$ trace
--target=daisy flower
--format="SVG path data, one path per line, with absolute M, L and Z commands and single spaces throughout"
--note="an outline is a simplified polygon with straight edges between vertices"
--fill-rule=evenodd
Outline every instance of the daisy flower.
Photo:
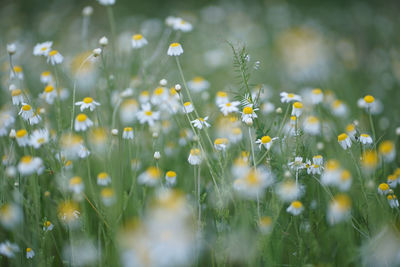
M 396 156 L 395 146 L 393 142 L 388 140 L 387 141 L 383 141 L 379 146 L 379 152 L 385 161 L 390 162 L 394 160 Z
M 328 223 L 332 225 L 346 220 L 350 218 L 351 205 L 351 201 L 349 197 L 347 195 L 343 194 L 339 194 L 334 197 L 334 198 L 329 205 L 327 217 Z
M 311 91 L 311 100 L 313 104 L 318 104 L 322 102 L 323 100 L 323 93 L 321 89 L 317 88 L 316 88 Z
M 112 188 L 108 188 L 107 186 L 107 188 L 103 188 L 100 193 L 101 199 L 104 205 L 106 206 L 110 206 L 114 204 L 116 200 L 115 196 L 115 192 Z
M 262 217 L 261 217 L 258 223 L 259 228 L 262 233 L 265 234 L 269 234 L 271 232 L 272 228 L 272 218 L 268 216 L 264 216 Z
M 302 99 L 300 95 L 298 95 L 291 93 L 281 92 L 280 95 L 282 104 L 283 103 L 296 102 L 294 101 L 301 102 L 302 100 Z
M 228 138 L 232 143 L 236 143 L 241 141 L 243 137 L 243 134 L 241 128 L 237 127 L 233 127 L 228 134 Z
M 167 55 L 172 56 L 180 56 L 184 52 L 182 47 L 181 44 L 174 42 L 176 43 L 171 43 L 168 49 L 167 54 Z
M 147 169 L 147 170 L 139 175 L 138 178 L 138 183 L 150 186 L 155 186 L 160 181 L 161 177 L 161 171 L 156 167 L 152 166 L 148 168 Z
M 343 191 L 348 191 L 350 189 L 352 181 L 352 177 L 350 172 L 347 170 L 343 170 L 341 173 L 340 178 L 337 185 L 340 190 Z
M 254 109 L 250 106 L 246 106 L 241 113 L 242 115 L 241 120 L 248 125 L 252 125 L 254 117 L 255 118 L 257 118 L 255 111 L 259 109 Z
M 207 128 L 211 126 L 207 121 L 208 120 L 208 116 L 207 116 L 203 118 L 200 118 L 202 117 L 196 119 L 192 121 L 191 122 L 195 128 L 202 130 L 204 126 L 204 128 Z
M 328 160 L 325 165 L 324 170 L 321 177 L 321 184 L 326 185 L 333 185 L 338 184 L 340 179 L 341 179 L 342 171 L 340 167 L 340 163 L 336 160 Z
M 301 113 L 302 115 L 303 108 L 303 104 L 300 102 L 295 102 L 292 106 L 292 111 L 291 115 L 293 116 L 300 117 Z
M 273 141 L 279 138 L 276 138 L 278 137 L 272 138 L 269 136 L 264 136 L 260 138 L 261 139 L 256 140 L 256 144 L 259 144 L 259 148 L 260 150 L 263 145 L 265 149 L 269 150 L 271 147 Z
M 332 102 L 331 106 L 332 112 L 335 116 L 339 117 L 343 117 L 347 115 L 348 109 L 346 105 L 341 101 L 340 100 L 336 100 Z
M 339 143 L 342 147 L 345 150 L 351 147 L 352 143 L 351 144 L 351 139 L 349 137 L 346 133 L 343 133 L 337 136 L 339 137 L 337 138 Z
M 48 232 L 48 231 L 52 231 L 54 227 L 54 226 L 51 222 L 47 220 L 47 222 L 46 220 L 43 224 L 43 231 Z
M 7 240 L 7 241 L 0 243 L 0 254 L 9 258 L 13 258 L 15 257 L 15 253 L 19 252 L 19 248 L 18 245 Z
M 93 123 L 89 118 L 88 118 L 86 114 L 81 113 L 79 114 L 78 114 L 75 120 L 74 127 L 75 131 L 85 131 L 94 124 Z
M 200 150 L 197 148 L 193 148 L 195 149 L 191 149 L 188 159 L 188 162 L 192 165 L 200 165 L 201 161 L 202 161 L 201 154 Z
M 29 247 L 27 248 L 26 249 L 26 258 L 29 259 L 33 258 L 35 256 L 35 252 Z
M 148 123 L 149 126 L 153 126 L 155 122 L 155 121 L 159 120 L 160 115 L 158 111 L 153 111 L 151 110 L 151 106 L 149 103 L 145 103 L 147 104 L 142 105 L 142 109 L 137 113 L 137 117 L 140 123 L 143 124 Z
M 229 100 L 226 92 L 220 91 L 218 91 L 216 95 L 215 101 L 217 106 L 219 106 L 228 102 L 229 102 Z
M 123 131 L 122 137 L 123 139 L 127 139 L 132 140 L 134 137 L 133 128 L 131 127 L 125 127 Z
M 69 190 L 75 194 L 81 194 L 79 193 L 83 192 L 85 186 L 84 185 L 82 178 L 78 176 L 75 176 L 69 179 L 69 187 L 68 185 Z
M 23 147 L 29 144 L 29 139 L 28 134 L 26 130 L 27 129 L 21 129 L 17 131 L 15 137 L 18 145 Z
M 18 105 L 22 103 L 23 103 L 24 99 L 22 92 L 20 89 L 15 89 L 11 91 L 12 100 L 12 104 L 14 105 Z
M 321 132 L 321 124 L 318 118 L 314 116 L 309 116 L 304 120 L 303 124 L 303 128 L 305 133 L 312 135 L 319 135 Z
M 305 168 L 305 166 L 303 162 L 303 158 L 301 157 L 295 157 L 295 160 L 293 162 L 289 162 L 288 165 L 290 168 L 296 171 L 298 171 L 304 168 Z
M 147 40 L 140 34 L 136 34 L 134 35 L 133 35 L 131 40 L 132 48 L 134 49 L 138 49 L 148 44 Z
M 227 138 L 217 138 L 216 140 L 215 138 L 214 144 L 214 148 L 218 151 L 225 151 L 228 145 L 228 143 L 229 143 Z
M 22 116 L 21 117 L 25 120 L 29 120 L 33 115 L 33 111 L 32 108 L 29 104 L 23 103 L 19 113 L 17 114 Z
M 48 143 L 49 139 L 49 134 L 47 129 L 40 129 L 38 130 L 34 130 L 31 135 L 30 138 L 30 142 L 29 140 L 30 145 L 34 147 L 36 149 L 40 148 L 42 145 Z
M 362 108 L 364 108 L 368 111 L 372 109 L 373 105 L 377 102 L 375 102 L 375 98 L 371 95 L 366 95 L 366 96 L 358 101 L 358 106 Z
M 89 111 L 94 111 L 96 107 L 96 106 L 100 106 L 100 103 L 96 102 L 93 98 L 89 97 L 85 97 L 82 101 L 79 101 L 75 103 L 76 106 L 80 106 L 80 108 L 81 112 L 88 108 L 91 110 Z
M 381 195 L 385 195 L 389 193 L 390 188 L 388 184 L 386 183 L 381 183 L 378 187 L 378 193 Z
M 51 41 L 47 41 L 45 42 L 36 44 L 33 50 L 33 55 L 38 56 L 47 56 L 51 50 L 51 49 L 53 42 Z
M 167 171 L 165 177 L 167 185 L 172 186 L 176 184 L 176 178 L 177 176 L 175 171 Z
M 247 171 L 245 175 L 235 180 L 233 185 L 234 189 L 244 196 L 248 198 L 255 199 L 262 196 L 264 190 L 268 187 L 273 184 L 274 180 L 274 176 L 270 170 L 264 167 L 260 167 L 256 169 L 253 168 Z
M 43 172 L 44 168 L 42 159 L 38 157 L 24 156 L 23 156 L 18 164 L 18 170 L 20 174 L 24 176 L 28 176 L 35 173 L 39 175 Z
M 183 32 L 188 32 L 192 31 L 193 27 L 192 24 L 181 18 L 175 18 L 175 20 L 173 22 L 172 26 L 174 30 L 179 30 Z
M 40 81 L 45 84 L 49 84 L 53 83 L 53 78 L 50 71 L 45 71 L 41 73 L 40 77 Z
M 360 142 L 364 145 L 369 145 L 373 143 L 373 141 L 370 135 L 366 134 L 360 134 Z
M 166 87 L 164 87 L 160 86 L 155 89 L 151 97 L 151 103 L 154 105 L 159 105 L 167 101 L 168 99 L 168 91 Z
M 185 102 L 183 105 L 183 112 L 187 114 L 193 112 L 194 110 L 194 108 L 191 102 Z
M 353 140 L 355 140 L 355 135 L 356 137 L 357 131 L 355 126 L 352 122 L 350 125 L 349 123 L 346 127 L 346 134 Z
M 232 102 L 227 102 L 219 104 L 219 106 L 221 113 L 223 113 L 224 116 L 227 116 L 228 114 L 238 112 L 239 110 L 238 105 L 239 107 L 240 103 L 239 101 L 234 101 Z
M 276 189 L 277 194 L 282 201 L 286 202 L 290 202 L 300 198 L 303 195 L 304 191 L 304 186 L 302 186 L 298 184 L 296 184 L 296 182 L 292 180 L 288 180 L 280 183 L 277 186 L 277 191 Z
M 42 119 L 40 115 L 39 114 L 34 112 L 32 117 L 29 120 L 29 124 L 31 125 L 35 125 L 39 123 Z
M 303 204 L 299 201 L 298 200 L 291 202 L 290 206 L 285 210 L 289 213 L 290 213 L 295 216 L 299 215 L 303 212 L 304 208 Z
M 398 201 L 396 196 L 397 195 L 391 194 L 387 196 L 387 199 L 389 203 L 389 206 L 392 208 L 398 208 L 399 206 L 399 201 Z
M 101 186 L 106 186 L 110 184 L 111 182 L 111 178 L 108 173 L 104 172 L 102 172 L 97 175 L 97 184 Z
M 44 90 L 41 96 L 48 104 L 53 104 L 56 97 L 57 97 L 57 93 L 53 86 L 51 85 L 47 85 Z
M 209 82 L 202 77 L 198 76 L 188 82 L 188 85 L 189 89 L 195 92 L 200 92 L 205 90 L 209 88 L 210 84 Z
M 23 71 L 21 66 L 14 66 L 13 69 L 13 71 L 11 71 L 10 78 L 12 79 L 16 78 L 20 80 L 23 80 L 24 76 Z
M 64 58 L 57 50 L 52 50 L 48 53 L 47 58 L 47 63 L 51 63 L 49 64 L 54 65 L 61 64 L 63 62 Z

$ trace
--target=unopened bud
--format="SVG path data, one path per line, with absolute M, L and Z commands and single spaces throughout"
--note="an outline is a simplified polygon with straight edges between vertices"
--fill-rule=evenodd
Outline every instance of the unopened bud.
M 10 54 L 8 55 L 12 55 L 16 53 L 16 46 L 13 42 L 12 44 L 7 44 L 7 52 Z
M 93 8 L 91 6 L 87 6 L 83 8 L 82 13 L 83 16 L 91 16 L 93 12 Z
M 99 43 L 100 45 L 104 47 L 108 45 L 108 39 L 104 36 L 100 38 Z

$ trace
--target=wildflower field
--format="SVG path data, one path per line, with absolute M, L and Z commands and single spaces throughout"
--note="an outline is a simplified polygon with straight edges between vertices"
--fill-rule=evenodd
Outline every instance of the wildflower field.
M 376 2 L 370 1 L 153 1 L 103 0 L 73 1 L 5 0 L 0 2 L 0 266 L 400 266 L 400 215 L 398 198 L 400 181 L 400 31 L 399 4 L 395 1 Z

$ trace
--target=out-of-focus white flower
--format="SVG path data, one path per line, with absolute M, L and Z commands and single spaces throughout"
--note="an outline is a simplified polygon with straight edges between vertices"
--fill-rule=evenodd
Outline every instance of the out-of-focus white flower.
M 33 55 L 38 56 L 47 56 L 51 50 L 53 43 L 52 41 L 47 41 L 45 42 L 36 44 L 33 50 Z
M 38 129 L 33 131 L 30 137 L 30 145 L 34 147 L 36 149 L 40 148 L 42 145 L 48 143 L 49 139 L 49 133 L 47 129 Z
M 11 229 L 16 227 L 17 226 L 22 222 L 23 218 L 23 213 L 21 209 L 17 204 L 9 203 L 4 203 L 0 208 L 0 221 L 1 225 L 7 229 Z
M 96 0 L 102 5 L 107 6 L 114 5 L 116 1 L 117 0 Z
M 281 101 L 282 103 L 297 102 L 301 102 L 302 100 L 301 96 L 291 93 L 282 92 L 280 93 Z
M 329 205 L 328 210 L 327 217 L 328 223 L 332 225 L 346 220 L 350 217 L 351 205 L 351 201 L 350 199 L 347 195 L 341 194 L 337 195 L 336 195 Z
M 148 44 L 147 40 L 143 37 L 144 36 L 140 34 L 136 34 L 134 35 L 133 35 L 131 40 L 132 48 L 134 49 L 138 49 Z
M 202 160 L 200 149 L 196 148 L 192 148 L 194 149 L 191 149 L 188 159 L 188 162 L 192 165 L 200 165 L 200 164 Z
M 195 128 L 196 126 L 196 128 L 201 130 L 201 129 L 210 127 L 211 125 L 207 122 L 208 118 L 208 116 L 207 116 L 203 118 L 198 118 L 190 122 L 192 123 Z
M 152 167 L 147 168 L 147 170 L 139 175 L 138 178 L 138 183 L 150 186 L 154 186 L 158 184 L 160 182 L 161 176 L 161 171 L 156 167 L 150 166 Z
M 18 245 L 7 240 L 7 241 L 0 243 L 0 254 L 9 258 L 13 258 L 15 257 L 15 253 L 19 252 L 20 249 L 19 249 Z
M 304 208 L 303 204 L 299 201 L 298 200 L 291 202 L 290 206 L 285 210 L 289 213 L 290 213 L 295 216 L 299 215 L 303 212 Z
M 210 84 L 209 82 L 202 77 L 198 76 L 188 82 L 188 88 L 194 92 L 201 92 L 209 88 Z
M 52 50 L 48 53 L 47 58 L 48 56 L 47 62 L 51 64 L 51 65 L 55 65 L 60 64 L 63 62 L 64 58 L 57 50 Z
M 39 175 L 44 171 L 44 168 L 42 159 L 38 157 L 24 156 L 23 156 L 20 161 L 18 165 L 18 170 L 20 174 L 24 176 L 28 176 L 33 174 L 35 173 Z

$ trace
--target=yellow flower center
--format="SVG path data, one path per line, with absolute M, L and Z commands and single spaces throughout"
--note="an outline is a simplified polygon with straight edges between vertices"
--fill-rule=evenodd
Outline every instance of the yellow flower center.
M 389 189 L 389 185 L 385 183 L 382 183 L 379 185 L 379 189 L 383 191 L 387 191 Z
M 77 120 L 80 122 L 83 122 L 87 120 L 87 116 L 84 114 L 82 113 L 77 116 Z
M 309 116 L 307 119 L 307 122 L 313 124 L 315 124 L 319 122 L 318 118 L 313 116 Z
M 322 90 L 318 88 L 314 89 L 313 88 L 312 93 L 318 95 L 322 93 Z
M 145 111 L 145 115 L 150 116 L 153 114 L 152 111 L 148 110 L 149 111 Z
M 42 138 L 37 139 L 37 143 L 39 144 L 43 144 L 45 141 L 45 140 L 42 136 Z
M 217 94 L 218 97 L 227 97 L 227 93 L 222 91 L 218 91 Z
M 185 102 L 184 105 L 186 107 L 191 105 L 191 102 Z
M 336 198 L 334 200 L 337 204 L 340 210 L 346 210 L 351 207 L 351 202 L 350 198 L 347 195 L 341 194 L 338 195 L 334 197 Z
M 264 144 L 271 142 L 271 140 L 270 136 L 264 136 L 261 138 L 261 142 Z
M 200 150 L 196 148 L 197 149 L 191 149 L 190 154 L 194 156 L 200 155 Z
M 349 136 L 345 133 L 343 133 L 338 136 L 338 141 L 341 142 L 347 139 L 348 137 Z
M 253 113 L 253 109 L 250 107 L 246 107 L 243 109 L 243 113 L 247 115 L 252 114 Z
M 125 127 L 124 130 L 124 132 L 129 132 L 133 131 L 133 128 L 131 127 Z M 151 114 L 150 113 L 150 115 L 151 115 Z
M 338 100 L 335 100 L 333 103 L 333 107 L 336 108 L 338 108 L 342 105 L 342 101 Z
M 271 217 L 267 216 L 265 216 L 261 218 L 260 221 L 260 225 L 263 226 L 269 226 L 272 222 L 272 221 Z
M 98 174 L 97 178 L 103 180 L 103 179 L 107 179 L 109 176 L 106 172 L 102 172 Z
M 237 127 L 232 129 L 232 133 L 235 135 L 240 135 L 242 132 L 240 128 Z
M 101 190 L 101 196 L 104 198 L 110 198 L 114 196 L 114 190 L 110 188 L 105 188 Z
M 43 71 L 41 75 L 44 76 L 50 76 L 51 72 L 50 74 L 50 71 L 44 71 L 44 73 Z
M 250 171 L 246 178 L 247 181 L 249 185 L 250 185 L 254 186 L 259 184 L 261 180 L 260 179 L 256 171 L 252 170 L 253 171 Z
M 293 105 L 294 108 L 299 109 L 303 108 L 303 104 L 300 102 L 295 102 Z
M 351 173 L 347 170 L 343 170 L 341 174 L 341 179 L 342 181 L 346 181 L 350 179 L 351 177 Z
M 355 126 L 352 124 L 350 124 L 346 126 L 346 132 L 353 132 L 355 130 Z
M 12 90 L 11 95 L 13 96 L 17 96 L 21 94 L 23 92 L 19 89 L 14 89 L 16 90 Z
M 392 141 L 385 141 L 381 143 L 379 147 L 379 152 L 383 154 L 388 154 L 392 152 L 394 148 L 394 145 Z
M 340 166 L 339 162 L 335 160 L 329 160 L 326 165 L 326 169 L 330 171 L 332 171 L 338 169 Z
M 132 36 L 132 39 L 136 41 L 143 39 L 143 36 L 140 34 L 136 34 Z
M 17 138 L 21 138 L 27 135 L 27 131 L 24 129 L 20 129 L 22 130 L 18 130 L 16 133 L 16 136 Z
M 170 178 L 176 177 L 176 172 L 172 171 L 168 171 L 166 174 L 167 177 Z
M 159 95 L 163 94 L 164 90 L 162 87 L 159 87 L 155 89 L 154 93 L 155 95 Z
M 30 111 L 31 110 L 31 106 L 29 105 L 23 105 L 22 108 L 23 111 Z
M 31 248 L 27 247 L 29 248 L 26 248 L 26 252 L 31 252 Z
M 54 56 L 59 53 L 58 52 L 57 50 L 52 50 L 49 54 L 49 56 Z
M 30 156 L 24 156 L 21 158 L 21 162 L 25 164 L 29 164 L 32 160 L 32 157 Z
M 375 167 L 378 162 L 378 158 L 379 160 L 377 153 L 374 151 L 365 151 L 363 154 L 362 161 L 363 165 L 369 167 Z
M 78 185 L 82 184 L 82 178 L 78 176 L 74 176 L 76 177 L 72 177 L 69 182 L 71 186 L 72 185 Z
M 93 102 L 93 98 L 89 97 L 85 97 L 83 100 L 84 103 L 89 104 Z
M 46 93 L 49 93 L 53 91 L 54 89 L 55 88 L 51 85 L 47 85 L 44 90 Z
M 158 179 L 160 176 L 160 170 L 156 167 L 149 167 L 147 170 L 147 172 L 152 179 Z
M 370 136 L 367 134 L 362 134 L 359 136 L 367 138 Z
M 364 97 L 364 101 L 369 104 L 370 104 L 374 102 L 374 97 L 370 95 L 368 95 Z
M 22 72 L 22 68 L 19 66 L 14 66 L 14 68 L 13 68 L 15 72 L 20 73 L 18 72 Z
M 199 83 L 204 81 L 204 78 L 202 77 L 198 76 L 194 78 L 193 79 L 193 80 L 195 83 Z
M 179 47 L 180 45 L 181 44 L 174 42 L 176 43 L 172 43 L 171 42 L 170 47 Z
M 226 102 L 226 106 L 229 107 L 232 105 L 229 101 L 227 104 Z
M 295 95 L 293 93 L 289 93 L 287 96 L 289 97 L 287 98 L 294 98 Z
M 300 201 L 293 201 L 291 204 L 291 206 L 295 208 L 295 209 L 299 209 L 302 208 L 303 205 L 302 204 Z
M 216 140 L 215 138 L 214 144 L 216 145 L 220 145 L 228 143 L 228 140 L 225 138 L 217 138 Z

